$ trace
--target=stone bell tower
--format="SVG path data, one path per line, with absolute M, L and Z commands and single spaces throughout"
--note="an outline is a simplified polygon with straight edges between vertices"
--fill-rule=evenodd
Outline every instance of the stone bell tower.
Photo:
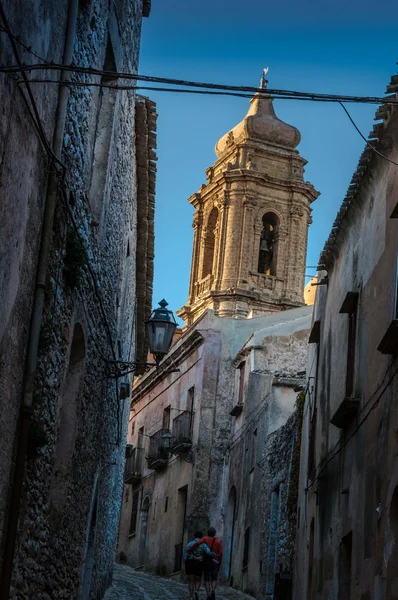
M 206 170 L 207 183 L 188 199 L 195 209 L 193 225 L 194 236 L 189 295 L 187 303 L 177 313 L 189 327 L 206 309 L 212 308 L 219 317 L 242 318 L 264 315 L 304 304 L 303 297 L 308 229 L 311 220 L 310 205 L 319 195 L 312 185 L 304 180 L 305 159 L 300 156 L 296 148 L 300 140 L 300 133 L 296 128 L 283 122 L 275 115 L 272 98 L 266 91 L 266 81 L 263 75 L 259 90 L 250 102 L 251 106 L 245 118 L 216 143 L 217 162 Z

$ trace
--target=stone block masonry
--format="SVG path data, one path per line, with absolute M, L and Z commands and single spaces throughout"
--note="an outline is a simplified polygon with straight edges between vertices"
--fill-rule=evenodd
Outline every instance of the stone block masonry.
M 144 216 L 148 233 L 144 240 L 144 261 L 148 260 L 140 318 L 148 314 L 152 286 L 154 185 L 153 146 L 144 135 L 139 144 L 147 158 L 139 169 L 151 169 L 147 195 L 139 208 L 137 204 L 137 124 L 142 118 L 134 91 L 113 91 L 106 88 L 70 87 L 65 121 L 62 160 L 66 167 L 64 191 L 60 185 L 53 226 L 34 397 L 34 402 L 12 578 L 11 597 L 17 599 L 100 598 L 111 581 L 121 498 L 128 402 L 120 400 L 119 383 L 108 376 L 106 359 L 134 360 L 134 351 L 137 277 L 136 268 L 137 231 Z M 0 501 L 0 559 L 3 555 L 13 483 L 25 363 L 48 174 L 48 162 L 14 81 L 0 76 L 2 103 L 0 123 L 0 222 L 0 264 L 2 287 L 0 294 L 0 460 L 1 478 Z M 135 71 L 138 63 L 142 15 L 150 3 L 137 0 L 90 0 L 80 2 L 74 43 L 73 64 L 114 71 Z M 45 60 L 61 63 L 69 2 L 50 3 L 40 0 L 28 11 L 21 0 L 2 2 L 12 32 Z M 58 96 L 57 84 L 32 84 L 34 99 L 48 139 L 52 139 Z M 0 63 L 13 65 L 16 61 L 6 35 L 1 31 Z M 39 61 L 30 52 L 18 45 L 23 63 Z M 154 105 L 147 99 L 144 104 L 154 130 Z M 71 75 L 71 80 L 84 81 L 85 76 Z

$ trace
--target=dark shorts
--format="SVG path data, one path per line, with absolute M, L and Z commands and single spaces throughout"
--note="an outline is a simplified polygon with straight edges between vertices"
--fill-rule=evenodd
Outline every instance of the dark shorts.
M 219 573 L 220 568 L 220 564 L 213 563 L 213 564 L 209 566 L 205 565 L 203 573 L 205 582 L 216 581 L 217 581 Z
M 201 576 L 203 571 L 203 562 L 192 559 L 187 559 L 185 563 L 185 571 L 187 575 L 192 575 Z

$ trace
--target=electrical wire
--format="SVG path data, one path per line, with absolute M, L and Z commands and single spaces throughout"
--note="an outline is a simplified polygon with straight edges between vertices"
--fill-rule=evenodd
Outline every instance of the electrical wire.
M 377 150 L 362 133 L 354 121 L 349 112 L 342 102 L 340 100 L 339 102 L 338 102 L 342 108 L 343 108 L 352 124 L 356 130 L 365 142 L 372 150 L 374 152 L 381 157 L 396 166 L 398 166 L 398 163 L 389 158 Z
M 381 398 L 392 382 L 398 372 L 398 367 L 392 375 L 366 414 L 358 424 L 351 434 L 348 437 L 339 447 L 327 460 L 320 471 L 316 476 L 312 482 L 304 489 L 306 493 L 319 479 L 322 474 L 326 469 L 329 464 L 343 449 L 348 443 L 356 434 L 360 428 L 366 421 L 370 415 L 377 406 Z
M 29 79 L 29 83 L 47 83 L 61 85 L 66 85 L 70 87 L 94 87 L 125 91 L 132 91 L 143 90 L 157 92 L 186 94 L 199 95 L 206 95 L 225 96 L 252 99 L 254 93 L 234 92 L 230 91 L 214 90 L 185 89 L 181 88 L 143 86 L 131 85 L 127 85 L 109 84 L 93 82 L 80 82 L 76 81 L 60 82 L 59 80 L 49 79 Z M 318 101 L 319 102 L 338 102 L 338 100 L 333 100 L 314 97 L 301 97 L 291 96 L 284 94 L 280 94 L 272 92 L 272 99 L 283 100 Z M 265 93 L 257 89 L 258 95 L 269 99 L 269 90 Z
M 292 99 L 335 102 L 347 102 L 381 104 L 398 104 L 398 98 L 367 96 L 353 96 L 330 94 L 323 94 L 312 92 L 301 92 L 294 90 L 288 90 L 261 88 L 250 86 L 241 86 L 184 80 L 162 77 L 141 75 L 139 74 L 104 70 L 87 67 L 82 67 L 74 65 L 69 66 L 51 62 L 51 63 L 27 65 L 20 64 L 17 66 L 0 66 L 0 72 L 11 74 L 23 73 L 27 71 L 47 70 L 64 71 L 80 74 L 84 74 L 98 76 L 104 76 L 110 79 L 122 79 L 176 85 L 185 87 L 202 88 L 209 90 L 217 90 L 237 92 L 249 92 L 252 94 L 263 95 L 267 97 L 284 97 Z

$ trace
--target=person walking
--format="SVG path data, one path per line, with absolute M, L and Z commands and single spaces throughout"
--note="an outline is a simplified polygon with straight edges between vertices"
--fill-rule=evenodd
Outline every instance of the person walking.
M 203 533 L 197 530 L 194 534 L 194 539 L 188 543 L 184 551 L 183 558 L 185 566 L 185 570 L 188 580 L 188 585 L 190 597 L 190 600 L 199 600 L 198 591 L 201 585 L 201 581 L 204 563 L 204 558 L 206 555 L 210 559 L 216 556 L 215 553 L 210 550 L 206 543 L 198 543 L 198 540 L 203 537 Z
M 211 550 L 214 555 L 212 557 L 207 554 L 204 558 L 203 569 L 204 580 L 207 594 L 207 600 L 215 600 L 215 591 L 217 587 L 217 583 L 222 559 L 222 553 L 223 553 L 221 540 L 215 537 L 216 533 L 216 529 L 213 527 L 208 528 L 208 535 L 199 539 L 191 545 L 191 551 L 204 544 Z

